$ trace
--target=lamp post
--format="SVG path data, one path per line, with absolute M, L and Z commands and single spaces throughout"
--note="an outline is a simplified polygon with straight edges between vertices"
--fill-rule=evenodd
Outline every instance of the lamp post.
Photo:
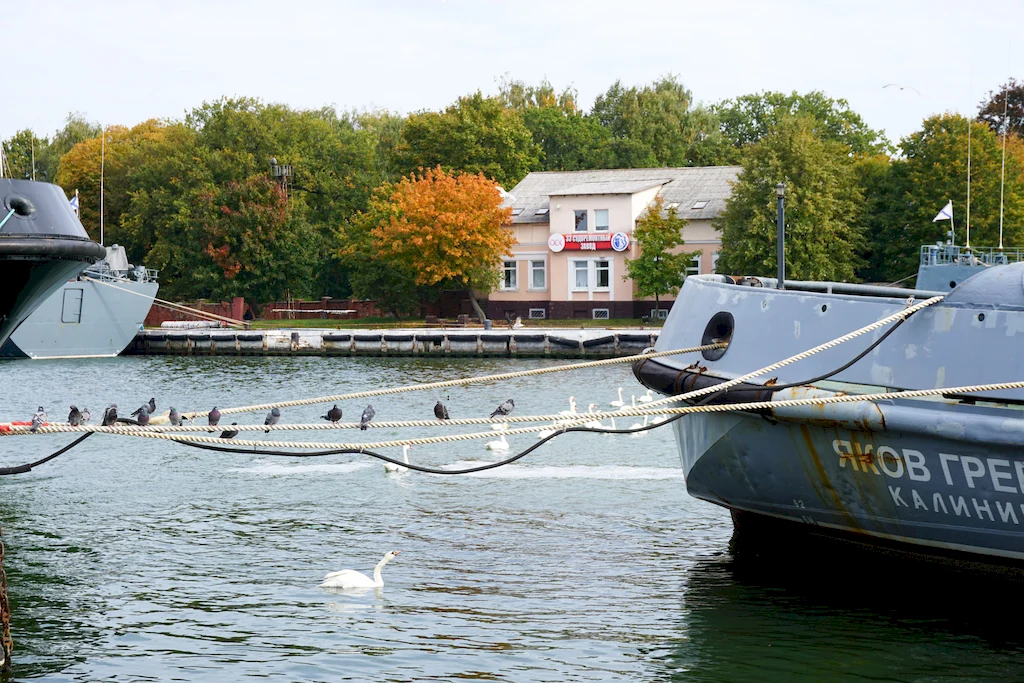
M 777 210 L 777 289 L 785 289 L 785 235 L 784 210 L 785 184 L 780 182 L 776 186 Z

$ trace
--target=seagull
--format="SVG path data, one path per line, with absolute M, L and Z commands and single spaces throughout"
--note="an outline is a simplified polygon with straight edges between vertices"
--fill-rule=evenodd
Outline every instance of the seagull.
M 265 419 L 264 426 L 272 426 L 278 423 L 281 414 L 279 409 L 275 407 L 268 414 Z M 265 433 L 269 433 L 270 429 L 265 429 Z
M 102 420 L 102 426 L 111 426 L 116 424 L 118 416 L 117 415 L 117 404 L 111 404 L 105 411 Z
M 69 425 L 74 426 L 79 426 L 83 423 L 82 414 L 79 410 L 76 405 L 71 405 L 68 420 Z
M 906 86 L 894 83 L 891 83 L 884 86 L 882 88 L 895 87 L 902 91 L 906 89 L 909 89 L 917 93 L 920 97 L 921 93 L 917 89 L 911 86 Z
M 151 397 L 148 403 L 138 409 L 131 414 L 133 416 L 137 416 L 144 407 L 149 414 L 155 413 L 156 409 L 155 398 Z
M 343 415 L 343 411 L 335 404 L 325 415 L 321 416 L 321 419 L 327 420 L 333 423 L 336 423 L 340 421 Z
M 233 438 L 238 435 L 239 432 L 236 430 L 224 430 L 219 436 L 219 438 L 224 439 L 229 439 Z M 231 426 L 237 425 L 237 422 L 233 422 Z
M 181 416 L 175 407 L 171 407 L 169 411 L 168 417 L 169 421 L 172 426 L 180 426 L 182 423 L 182 418 Z
M 440 420 L 446 420 L 450 419 L 448 411 L 445 405 L 439 400 L 438 400 L 433 409 L 435 417 Z
M 150 418 L 150 414 L 146 405 L 144 405 L 132 414 L 136 416 L 137 421 L 140 426 L 145 426 L 149 424 Z
M 365 431 L 368 427 L 369 424 L 375 415 L 375 411 L 372 404 L 366 407 L 361 416 L 360 423 L 360 429 Z
M 220 412 L 215 405 L 212 410 L 208 414 L 208 422 L 210 426 L 216 426 L 219 422 L 221 416 Z
M 498 406 L 495 410 L 489 417 L 493 418 L 495 415 L 508 416 L 514 408 L 514 400 L 510 398 Z
M 31 420 L 31 426 L 30 431 L 34 432 L 47 421 L 47 417 L 43 407 L 39 406 L 37 410 L 34 414 Z

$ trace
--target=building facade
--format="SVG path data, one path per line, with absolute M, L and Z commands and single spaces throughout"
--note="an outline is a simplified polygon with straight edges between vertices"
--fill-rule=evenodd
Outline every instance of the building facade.
M 637 318 L 648 315 L 664 317 L 673 299 L 663 297 L 660 313 L 654 311 L 654 300 L 637 300 L 634 283 L 626 277 L 626 258 L 635 258 L 639 252 L 632 233 L 637 221 L 659 194 L 667 209 L 674 206 L 688 223 L 684 230 L 682 251 L 695 254 L 690 266 L 680 279 L 689 274 L 714 272 L 721 240 L 711 221 L 722 212 L 740 167 L 714 167 L 634 169 L 530 173 L 506 196 L 505 205 L 513 209 L 512 224 L 518 243 L 503 261 L 501 286 L 489 295 L 487 317 L 558 318 Z

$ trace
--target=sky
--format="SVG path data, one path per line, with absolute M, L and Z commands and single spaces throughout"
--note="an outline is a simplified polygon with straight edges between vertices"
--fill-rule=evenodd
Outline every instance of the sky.
M 69 112 L 80 112 L 98 123 L 131 125 L 150 118 L 181 119 L 190 109 L 223 96 L 250 96 L 299 108 L 386 109 L 400 113 L 442 109 L 458 97 L 478 90 L 493 94 L 502 76 L 534 84 L 546 78 L 558 89 L 574 86 L 585 109 L 616 80 L 638 86 L 672 73 L 704 104 L 759 91 L 822 91 L 849 104 L 870 125 L 896 141 L 918 129 L 926 116 L 947 111 L 973 115 L 983 97 L 1013 76 L 1024 80 L 1024 45 L 1013 46 L 1014 32 L 1024 25 L 1024 2 L 903 1 L 691 0 L 567 1 L 401 0 L 350 2 L 339 0 L 162 0 L 38 1 L 0 0 L 0 34 L 6 39 L 4 93 L 0 98 L 0 140 L 28 127 L 45 137 L 61 127 Z

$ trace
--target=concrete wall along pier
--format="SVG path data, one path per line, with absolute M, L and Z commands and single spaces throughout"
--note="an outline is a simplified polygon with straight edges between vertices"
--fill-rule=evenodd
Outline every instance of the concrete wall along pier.
M 570 329 L 486 331 L 468 330 L 359 330 L 345 331 L 312 329 L 290 330 L 171 330 L 142 330 L 123 353 L 135 355 L 313 355 L 392 356 L 532 357 L 595 358 L 635 354 L 655 344 L 658 330 L 592 330 Z

